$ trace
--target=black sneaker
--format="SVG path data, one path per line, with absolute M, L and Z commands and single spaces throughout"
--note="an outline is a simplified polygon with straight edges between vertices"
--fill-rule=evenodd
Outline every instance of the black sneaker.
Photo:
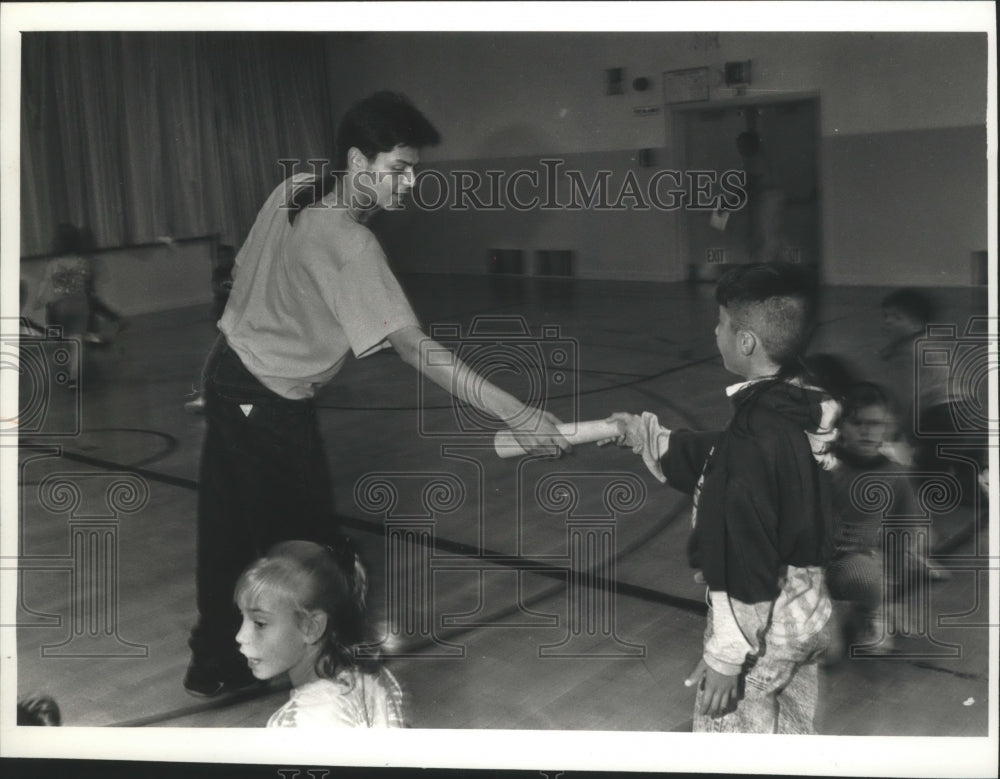
M 193 695 L 201 697 L 213 697 L 246 689 L 264 683 L 254 677 L 247 666 L 240 668 L 224 668 L 214 665 L 207 665 L 199 664 L 192 660 L 189 664 L 183 682 L 185 690 Z

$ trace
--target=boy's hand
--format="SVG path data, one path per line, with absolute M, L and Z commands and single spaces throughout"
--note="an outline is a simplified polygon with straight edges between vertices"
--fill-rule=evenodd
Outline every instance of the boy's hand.
M 612 442 L 631 448 L 632 452 L 641 456 L 645 465 L 653 476 L 662 483 L 667 482 L 660 461 L 667 449 L 670 431 L 660 426 L 657 417 L 649 411 L 638 416 L 620 411 L 609 416 L 605 421 L 616 426 L 619 432 L 618 436 L 597 442 L 601 445 Z
M 684 681 L 685 686 L 690 687 L 701 683 L 703 687 L 703 694 L 699 714 L 716 717 L 730 710 L 738 698 L 738 687 L 739 675 L 730 676 L 719 673 L 706 664 L 702 657 L 692 674 Z
M 609 443 L 615 443 L 620 446 L 627 446 L 635 450 L 642 445 L 642 436 L 640 426 L 642 417 L 624 412 L 616 412 L 607 418 L 606 421 L 615 425 L 619 432 L 616 437 L 604 439 L 596 443 L 601 447 Z

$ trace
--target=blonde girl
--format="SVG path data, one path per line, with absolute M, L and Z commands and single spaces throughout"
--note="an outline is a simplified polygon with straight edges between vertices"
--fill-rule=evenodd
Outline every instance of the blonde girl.
M 393 675 L 376 660 L 359 656 L 355 649 L 366 640 L 365 598 L 367 577 L 360 559 L 345 539 L 333 547 L 305 541 L 287 541 L 278 544 L 244 571 L 237 584 L 234 597 L 243 617 L 236 639 L 254 677 L 263 681 L 287 674 L 293 688 L 288 701 L 268 720 L 267 727 L 404 727 L 402 690 Z

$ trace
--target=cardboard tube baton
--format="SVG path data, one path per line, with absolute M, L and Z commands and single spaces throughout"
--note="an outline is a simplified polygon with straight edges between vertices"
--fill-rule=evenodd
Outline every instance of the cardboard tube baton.
M 616 424 L 603 420 L 592 420 L 573 423 L 564 423 L 557 425 L 558 431 L 573 445 L 588 443 L 619 436 L 619 430 Z M 495 434 L 494 444 L 497 455 L 502 458 L 511 458 L 526 455 L 527 451 L 518 443 L 510 430 L 503 430 Z

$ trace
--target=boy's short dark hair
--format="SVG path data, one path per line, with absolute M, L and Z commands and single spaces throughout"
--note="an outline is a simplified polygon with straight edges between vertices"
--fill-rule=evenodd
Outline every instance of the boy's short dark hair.
M 880 406 L 890 409 L 891 405 L 889 397 L 885 390 L 878 384 L 871 382 L 856 382 L 850 386 L 844 394 L 842 402 L 842 414 L 845 419 L 849 419 L 863 409 L 875 406 Z
M 388 152 L 400 145 L 422 148 L 440 143 L 440 136 L 437 130 L 417 108 L 403 95 L 389 91 L 380 91 L 354 104 L 343 117 L 338 128 L 336 143 L 336 170 L 345 170 L 347 166 L 347 154 L 350 148 L 357 147 L 369 160 L 380 152 Z
M 751 330 L 758 336 L 768 357 L 783 368 L 794 364 L 803 353 L 811 337 L 815 304 L 815 284 L 800 265 L 786 263 L 752 263 L 734 267 L 721 276 L 716 289 L 716 302 L 727 309 L 734 330 L 744 329 Z
M 929 296 L 915 289 L 909 288 L 904 288 L 893 291 L 884 297 L 881 304 L 883 309 L 894 309 L 922 324 L 928 324 L 934 317 L 934 305 Z

